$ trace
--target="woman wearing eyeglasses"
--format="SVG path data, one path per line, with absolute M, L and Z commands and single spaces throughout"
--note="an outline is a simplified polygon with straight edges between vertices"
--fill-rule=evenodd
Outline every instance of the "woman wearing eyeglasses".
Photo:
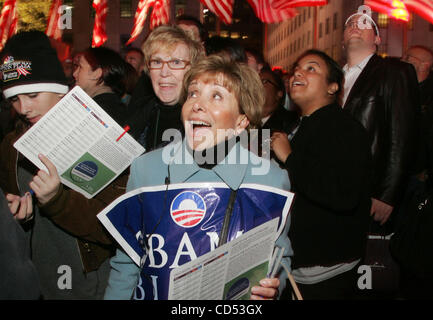
M 185 74 L 203 55 L 203 49 L 201 44 L 193 40 L 180 28 L 173 26 L 162 26 L 153 30 L 145 42 L 142 48 L 145 56 L 145 71 L 150 78 L 151 85 L 155 96 L 143 95 L 141 99 L 135 99 L 132 109 L 136 110 L 132 115 L 128 123 L 131 128 L 130 133 L 149 151 L 159 146 L 163 142 L 162 136 L 165 130 L 172 129 L 183 130 L 181 119 L 181 106 L 179 102 L 182 86 L 182 82 Z

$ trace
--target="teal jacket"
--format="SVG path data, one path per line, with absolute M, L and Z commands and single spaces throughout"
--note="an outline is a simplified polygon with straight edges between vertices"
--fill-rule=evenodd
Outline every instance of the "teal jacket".
M 145 154 L 138 158 L 132 163 L 126 192 L 142 187 L 164 185 L 168 176 L 171 183 L 196 182 L 223 182 L 236 191 L 242 183 L 254 183 L 290 191 L 290 183 L 287 172 L 279 168 L 277 164 L 266 159 L 258 157 L 244 148 L 238 143 L 231 149 L 226 158 L 211 169 L 204 169 L 199 167 L 186 147 L 186 140 L 172 143 L 165 147 Z M 111 270 L 104 298 L 108 300 L 116 300 L 131 299 L 140 274 L 140 269 L 124 251 L 118 249 L 115 256 L 110 260 Z M 275 244 L 285 250 L 282 261 L 286 269 L 290 271 L 291 262 L 290 258 L 293 254 L 290 242 L 287 236 L 290 224 L 290 215 L 282 233 Z M 285 270 L 281 264 L 280 270 L 280 293 L 284 287 L 287 277 Z M 241 160 L 232 164 L 231 159 L 235 159 L 236 153 Z

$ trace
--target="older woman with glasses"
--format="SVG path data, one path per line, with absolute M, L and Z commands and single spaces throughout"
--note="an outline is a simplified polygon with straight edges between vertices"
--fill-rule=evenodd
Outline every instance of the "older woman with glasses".
M 155 94 L 141 93 L 140 97 L 134 96 L 129 107 L 133 110 L 132 116 L 128 122 L 131 128 L 130 133 L 149 151 L 163 143 L 162 136 L 165 130 L 170 129 L 182 130 L 182 123 L 180 119 L 181 106 L 179 102 L 184 74 L 203 56 L 204 51 L 200 43 L 190 38 L 188 34 L 178 27 L 172 26 L 162 26 L 155 29 L 148 37 L 143 46 L 145 62 L 144 70 L 150 79 L 151 90 L 147 87 L 145 91 L 152 91 Z

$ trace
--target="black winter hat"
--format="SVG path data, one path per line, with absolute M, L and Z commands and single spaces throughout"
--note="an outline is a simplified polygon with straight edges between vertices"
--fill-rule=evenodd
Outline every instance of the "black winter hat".
M 36 92 L 51 92 L 64 94 L 68 92 L 67 81 L 60 62 L 57 57 L 56 51 L 53 49 L 48 38 L 43 32 L 37 31 L 28 31 L 18 33 L 8 40 L 1 54 L 1 64 L 0 69 L 1 85 L 5 99 L 20 94 Z

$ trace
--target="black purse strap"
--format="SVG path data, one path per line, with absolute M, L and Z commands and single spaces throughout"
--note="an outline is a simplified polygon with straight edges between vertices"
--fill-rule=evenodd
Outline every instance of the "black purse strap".
M 220 232 L 218 246 L 220 246 L 226 243 L 227 241 L 228 233 L 231 219 L 237 192 L 238 191 L 232 189 L 231 192 L 229 201 L 228 205 L 226 209 L 223 223 L 222 228 Z

